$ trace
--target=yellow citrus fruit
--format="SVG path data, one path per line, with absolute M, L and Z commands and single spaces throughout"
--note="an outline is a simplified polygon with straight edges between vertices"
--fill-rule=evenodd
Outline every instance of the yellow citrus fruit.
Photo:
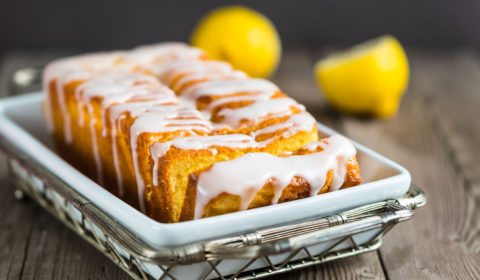
M 281 56 L 281 43 L 277 32 L 271 21 L 263 15 L 251 9 L 241 6 L 229 6 L 216 9 L 209 13 L 203 18 L 202 18 L 193 32 L 191 39 L 191 44 L 205 50 L 211 58 L 227 61 L 233 65 L 236 69 L 244 71 L 253 77 L 267 77 L 275 71 Z
M 367 114 L 383 118 L 392 116 L 397 112 L 401 98 L 408 84 L 409 76 L 409 69 L 408 60 L 404 50 L 398 40 L 388 34 L 363 43 L 343 52 L 335 53 L 317 62 L 314 68 L 314 74 L 327 99 L 331 105 L 342 111 L 357 114 Z

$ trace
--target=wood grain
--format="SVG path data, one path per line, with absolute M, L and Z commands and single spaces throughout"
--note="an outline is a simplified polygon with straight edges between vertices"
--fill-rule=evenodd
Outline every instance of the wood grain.
M 414 182 L 426 190 L 429 200 L 427 206 L 419 210 L 413 220 L 398 226 L 386 236 L 380 252 L 374 252 L 277 276 L 273 279 L 480 279 L 480 237 L 479 233 L 480 167 L 477 160 L 480 156 L 480 127 L 478 120 L 480 113 L 480 61 L 477 54 L 468 50 L 456 51 L 408 51 L 412 69 L 410 87 L 402 102 L 399 114 L 390 120 L 378 120 L 346 116 L 336 112 L 327 105 L 315 83 L 312 74 L 313 63 L 326 52 L 295 49 L 286 52 L 274 80 L 284 90 L 305 105 L 318 120 L 400 163 L 410 170 Z M 13 197 L 13 189 L 8 183 L 4 159 L 0 159 L 0 279 L 128 279 L 127 275 L 85 242 L 31 202 L 17 202 Z M 0 69 L 0 96 L 5 94 L 6 81 L 14 69 L 29 65 L 42 63 L 57 54 L 15 53 L 4 57 Z
M 14 188 L 10 184 L 7 177 L 5 159 L 0 153 L 0 279 L 131 279 L 122 270 L 87 243 L 30 200 L 18 201 L 13 197 Z M 6 82 L 17 69 L 33 65 L 41 65 L 55 57 L 62 56 L 66 52 L 31 54 L 22 52 L 5 56 L 0 66 L 0 97 L 7 94 L 8 88 Z
M 478 169 L 480 127 L 477 120 L 480 107 L 480 75 L 472 70 L 479 62 L 474 53 L 448 53 L 434 54 L 423 52 L 413 52 L 411 56 L 412 78 L 410 88 L 403 101 L 399 115 L 390 120 L 380 121 L 346 118 L 344 124 L 346 133 L 354 139 L 397 161 L 410 170 L 413 180 L 426 191 L 429 199 L 427 206 L 419 211 L 412 222 L 401 225 L 386 237 L 381 253 L 388 277 L 392 279 L 480 279 L 479 230 L 478 202 L 479 198 L 478 180 L 474 171 Z
M 0 225 L 2 231 L 0 235 L 0 256 L 2 260 L 0 264 L 0 279 L 130 279 L 127 275 L 99 252 L 31 201 L 19 202 L 13 198 L 13 187 L 6 187 L 2 185 L 2 203 L 0 207 L 0 212 L 9 214 L 1 216 Z M 4 183 L 6 178 L 2 177 L 0 182 Z
M 276 277 L 271 277 L 267 279 L 286 279 L 290 280 L 297 279 L 301 280 L 320 279 L 360 279 L 364 280 L 371 279 L 386 279 L 384 272 L 380 265 L 380 259 L 377 252 L 371 252 L 362 255 L 335 261 L 315 266 L 297 271 L 293 271 Z

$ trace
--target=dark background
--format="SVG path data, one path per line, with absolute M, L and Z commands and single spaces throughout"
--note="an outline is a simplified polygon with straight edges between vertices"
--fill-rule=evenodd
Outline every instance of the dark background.
M 191 31 L 195 24 L 203 14 L 215 7 L 235 3 L 240 3 L 256 9 L 268 16 L 275 24 L 281 36 L 284 47 L 301 46 L 321 47 L 327 45 L 343 45 L 356 43 L 386 33 L 394 34 L 408 47 L 444 48 L 471 47 L 480 50 L 480 0 L 453 1 L 413 0 L 389 1 L 385 0 L 313 1 L 302 0 L 286 1 L 198 1 L 122 0 L 117 1 L 87 0 L 79 1 L 57 0 L 44 1 L 36 0 L 0 0 L 0 54 L 12 48 L 30 49 L 34 48 L 39 49 L 66 48 L 80 51 L 131 47 L 139 44 L 169 40 L 187 41 Z

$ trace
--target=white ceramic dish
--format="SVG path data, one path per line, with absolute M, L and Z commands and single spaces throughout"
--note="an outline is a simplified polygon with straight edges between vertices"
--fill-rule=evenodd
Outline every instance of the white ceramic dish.
M 130 229 L 136 235 L 154 247 L 158 248 L 174 246 L 202 240 L 207 240 L 256 230 L 261 228 L 284 224 L 294 221 L 324 216 L 369 203 L 402 196 L 407 192 L 411 181 L 410 174 L 405 168 L 369 149 L 359 144 L 354 142 L 364 183 L 359 186 L 322 195 L 281 204 L 238 212 L 220 216 L 173 224 L 163 224 L 153 220 L 127 204 L 105 190 L 71 166 L 53 152 L 41 111 L 42 92 L 38 92 L 15 97 L 11 97 L 0 100 L 0 136 L 12 139 L 29 153 L 31 157 L 48 167 L 61 179 L 68 183 L 71 187 L 91 201 L 108 214 Z M 319 133 L 327 135 L 335 134 L 335 131 L 318 123 Z

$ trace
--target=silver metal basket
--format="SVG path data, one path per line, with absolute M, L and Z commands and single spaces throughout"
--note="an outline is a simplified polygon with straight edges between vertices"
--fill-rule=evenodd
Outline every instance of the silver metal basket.
M 371 251 L 380 248 L 382 236 L 396 224 L 409 219 L 413 216 L 415 208 L 425 205 L 426 198 L 422 190 L 412 185 L 407 195 L 403 197 L 366 205 L 337 214 L 314 220 L 256 231 L 227 238 L 193 243 L 163 250 L 155 249 L 136 237 L 126 228 L 104 213 L 80 194 L 61 182 L 49 179 L 50 174 L 38 174 L 38 166 L 33 168 L 18 158 L 10 157 L 8 163 L 10 175 L 17 188 L 16 197 L 26 194 L 58 219 L 99 250 L 135 279 L 154 279 L 142 264 L 147 263 L 156 265 L 163 273 L 160 279 L 178 279 L 170 272 L 174 267 L 207 261 L 211 268 L 197 279 L 217 278 L 224 279 L 256 279 Z M 234 258 L 249 259 L 240 269 L 231 275 L 225 275 L 217 268 L 222 261 Z M 376 234 L 366 242 L 358 245 L 354 236 L 377 229 Z M 308 247 L 326 242 L 333 244 L 313 254 Z M 269 265 L 259 269 L 249 270 L 250 265 L 261 258 Z M 272 261 L 271 257 L 282 253 L 287 253 L 282 261 Z M 338 250 L 337 245 L 349 242 L 349 246 Z M 296 260 L 300 254 L 308 256 Z
M 154 248 L 134 235 L 129 229 L 104 212 L 46 168 L 34 162 L 21 150 L 5 141 L 0 141 L 0 149 L 7 155 L 10 176 L 17 189 L 15 194 L 19 199 L 26 194 L 84 239 L 94 246 L 126 272 L 134 279 L 156 279 L 151 275 L 152 265 L 161 271 L 159 279 L 178 279 L 174 271 L 193 264 L 203 263 L 208 265 L 201 275 L 191 275 L 201 279 L 256 279 L 359 254 L 378 249 L 381 244 L 382 236 L 398 223 L 409 219 L 413 216 L 415 208 L 425 205 L 426 197 L 421 189 L 412 184 L 406 196 L 400 198 L 369 204 L 330 216 L 256 231 L 216 240 L 207 240 L 161 250 Z M 233 259 L 243 259 L 243 263 L 235 271 L 227 273 L 220 267 Z M 370 237 L 360 242 L 358 237 L 370 232 Z

